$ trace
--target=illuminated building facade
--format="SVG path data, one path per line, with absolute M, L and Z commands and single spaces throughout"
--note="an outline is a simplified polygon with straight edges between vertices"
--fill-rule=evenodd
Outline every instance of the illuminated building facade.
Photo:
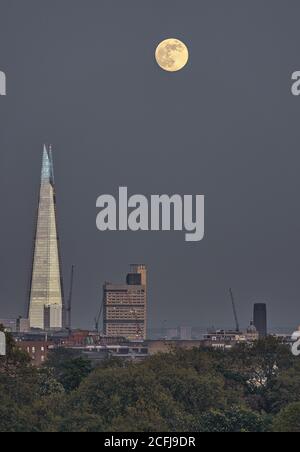
M 61 267 L 56 215 L 56 204 L 52 152 L 51 148 L 48 149 L 44 147 L 41 179 L 40 194 L 39 198 L 37 220 L 31 278 L 29 308 L 29 317 L 30 327 L 36 329 L 62 329 L 64 325 L 63 314 L 63 309 L 64 303 Z
M 143 265 L 131 265 L 131 271 L 127 276 L 126 284 L 116 284 L 106 283 L 103 288 L 104 294 L 104 334 L 111 337 L 123 337 L 130 340 L 142 340 L 146 339 L 147 327 L 147 268 Z

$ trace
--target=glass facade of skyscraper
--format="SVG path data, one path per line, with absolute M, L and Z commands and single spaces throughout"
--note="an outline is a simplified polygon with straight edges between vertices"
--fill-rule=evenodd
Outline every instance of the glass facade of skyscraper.
M 63 298 L 62 281 L 56 215 L 56 206 L 52 154 L 51 148 L 48 150 L 45 146 L 43 156 L 40 192 L 34 250 L 30 292 L 29 313 L 30 327 L 41 329 L 61 329 L 63 326 Z

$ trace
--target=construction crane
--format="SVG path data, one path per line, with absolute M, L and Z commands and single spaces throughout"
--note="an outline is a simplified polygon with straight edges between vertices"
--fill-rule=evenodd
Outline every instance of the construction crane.
M 104 301 L 102 301 L 100 309 L 98 314 L 96 318 L 95 316 L 95 331 L 98 333 L 100 333 L 99 325 L 101 316 L 103 311 L 103 309 Z
M 232 289 L 230 287 L 229 291 L 232 304 L 232 305 L 234 316 L 236 327 L 236 332 L 240 332 L 240 328 L 238 318 L 236 307 L 235 301 Z
M 75 267 L 73 264 L 71 268 L 70 287 L 68 300 L 67 309 L 67 329 L 70 330 L 71 330 L 72 318 L 72 305 L 73 291 L 74 277 L 74 273 Z

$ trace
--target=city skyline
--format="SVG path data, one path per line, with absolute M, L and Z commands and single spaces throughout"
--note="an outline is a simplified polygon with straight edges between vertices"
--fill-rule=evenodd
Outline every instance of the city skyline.
M 29 325 L 34 329 L 62 329 L 66 327 L 66 307 L 64 303 L 63 284 L 63 276 L 61 270 L 60 242 L 57 229 L 56 206 L 56 201 L 52 147 L 44 145 L 42 157 L 41 183 L 39 197 L 36 229 L 35 234 L 30 287 L 30 300 L 28 304 L 28 313 Z M 136 310 L 132 316 L 132 328 L 136 331 L 136 325 L 144 319 L 144 325 L 141 331 L 140 338 L 146 339 L 147 331 L 146 319 L 147 315 L 147 271 L 145 265 L 131 264 L 131 272 L 127 276 L 127 284 L 104 283 L 103 288 L 104 292 L 103 305 L 103 332 L 109 336 L 121 337 L 122 335 L 108 327 L 109 322 L 108 307 L 105 294 L 117 292 L 136 284 L 129 282 L 130 276 L 136 274 L 141 274 L 140 286 L 146 288 L 145 293 L 144 312 L 143 316 L 134 317 Z M 175 324 L 171 324 L 160 318 L 162 332 L 165 328 L 174 329 Z M 254 317 L 249 317 L 249 322 L 255 321 L 255 306 L 267 306 L 267 303 L 254 303 Z M 140 334 L 136 332 L 123 335 L 129 339 L 137 339 Z M 51 299 L 51 279 L 53 288 L 57 288 L 55 297 Z M 197 324 L 192 324 L 195 330 L 202 328 Z M 183 328 L 179 321 L 176 328 Z M 280 332 L 278 326 L 272 332 Z M 209 330 L 212 325 L 206 325 L 205 329 Z M 224 328 L 224 323 L 217 326 Z M 129 321 L 126 313 L 126 319 L 125 323 Z M 246 323 L 242 328 L 246 330 Z M 44 266 L 39 264 L 44 261 Z M 39 294 L 39 300 L 35 297 Z M 226 328 L 231 329 L 227 324 Z M 50 257 L 52 255 L 52 263 Z M 9 317 L 13 321 L 12 316 Z

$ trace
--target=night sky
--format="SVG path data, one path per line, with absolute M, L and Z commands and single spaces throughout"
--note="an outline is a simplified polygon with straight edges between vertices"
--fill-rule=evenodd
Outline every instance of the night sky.
M 300 99 L 291 95 L 291 73 L 300 69 L 299 0 L 188 0 L 25 0 L 0 0 L 0 70 L 6 71 L 8 96 L 0 98 L 0 182 L 1 204 L 0 239 L 0 317 L 13 317 L 26 312 L 43 143 L 52 144 L 54 151 L 59 230 L 62 248 L 65 288 L 68 293 L 70 266 L 76 264 L 74 295 L 74 326 L 91 327 L 101 302 L 103 281 L 122 282 L 131 262 L 147 263 L 149 271 L 149 327 L 160 327 L 165 319 L 167 326 L 234 326 L 228 290 L 234 288 L 241 325 L 246 326 L 251 319 L 253 302 L 268 302 L 270 328 L 285 327 L 290 333 L 300 322 L 300 243 L 299 176 L 300 154 Z M 103 193 L 117 195 L 118 186 L 127 186 L 131 194 L 204 194 L 206 198 L 206 237 L 201 243 L 186 243 L 182 232 L 99 232 L 96 228 L 96 198 Z M 184 70 L 174 74 L 161 71 L 154 59 L 155 48 L 160 41 L 169 37 L 181 38 L 190 49 L 190 63 Z

